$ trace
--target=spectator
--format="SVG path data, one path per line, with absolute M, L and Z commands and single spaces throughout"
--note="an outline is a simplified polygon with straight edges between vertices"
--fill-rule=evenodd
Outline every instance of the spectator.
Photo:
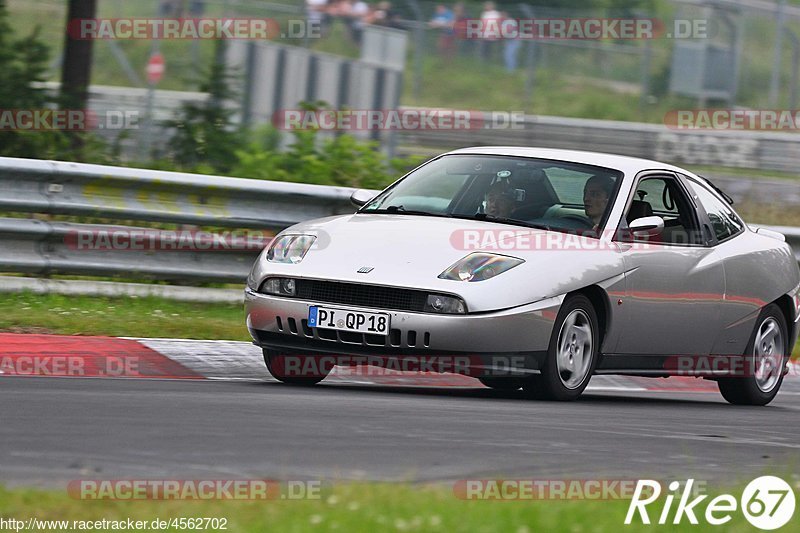
M 161 0 L 159 4 L 159 15 L 163 17 L 179 18 L 182 17 L 183 8 L 183 4 L 181 0 Z
M 502 17 L 501 13 L 497 11 L 494 2 L 489 1 L 484 4 L 484 10 L 481 14 L 481 55 L 484 60 L 495 55 L 494 51 L 496 47 L 496 43 L 499 38 L 499 28 Z
M 399 13 L 393 9 L 391 3 L 387 1 L 381 1 L 378 5 L 376 12 L 376 24 L 398 29 L 403 29 L 403 23 Z
M 373 20 L 374 24 L 379 25 L 386 25 L 388 20 L 389 12 L 392 5 L 387 1 L 380 1 L 377 5 L 374 11 L 373 16 Z
M 502 22 L 504 44 L 503 53 L 505 67 L 508 72 L 512 72 L 516 70 L 517 66 L 517 56 L 520 45 L 520 41 L 517 36 L 519 26 L 517 22 L 514 18 L 509 17 L 507 12 L 502 12 Z
M 464 39 L 466 32 L 466 27 L 469 16 L 466 12 L 463 2 L 458 2 L 453 6 L 454 28 L 454 36 L 458 39 L 457 46 L 459 55 L 466 53 L 466 47 L 473 45 L 475 41 L 468 41 Z
M 206 0 L 190 0 L 189 5 L 189 13 L 190 17 L 194 18 L 198 18 L 203 16 L 205 12 L 205 6 Z
M 362 18 L 363 25 L 370 25 L 379 23 L 379 19 L 380 13 L 378 8 L 374 5 L 368 3 L 368 10 L 366 14 Z
M 307 21 L 312 27 L 318 25 L 322 34 L 325 35 L 330 24 L 330 16 L 328 13 L 328 0 L 306 0 L 306 7 Z
M 352 0 L 338 0 L 329 7 L 328 12 L 332 17 L 339 19 L 347 19 L 352 16 Z
M 443 4 L 439 4 L 436 8 L 436 12 L 434 16 L 429 22 L 429 27 L 439 29 L 440 33 L 437 45 L 439 52 L 443 57 L 452 58 L 454 50 L 454 24 L 455 22 L 454 13 Z
M 371 8 L 364 0 L 356 0 L 351 9 L 351 15 L 352 19 L 350 25 L 351 29 L 351 33 L 355 41 L 360 45 L 364 26 L 369 23 Z

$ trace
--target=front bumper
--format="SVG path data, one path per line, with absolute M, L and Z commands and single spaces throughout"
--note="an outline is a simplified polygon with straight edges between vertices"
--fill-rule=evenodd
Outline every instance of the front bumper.
M 472 365 L 488 369 L 511 368 L 524 372 L 529 371 L 538 372 L 547 349 L 555 320 L 563 298 L 555 297 L 518 307 L 487 313 L 456 315 L 418 313 L 328 304 L 262 294 L 247 288 L 245 292 L 245 306 L 247 326 L 256 344 L 265 348 L 292 353 L 374 355 L 393 357 L 414 356 L 443 356 L 468 355 Z M 386 336 L 376 336 L 307 327 L 307 320 L 310 306 L 318 304 L 361 311 L 388 313 L 391 317 L 391 333 Z

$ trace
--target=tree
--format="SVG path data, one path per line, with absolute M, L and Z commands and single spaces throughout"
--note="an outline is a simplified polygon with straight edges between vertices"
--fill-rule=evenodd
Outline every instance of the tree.
M 5 0 L 0 0 L 0 70 L 3 74 L 3 81 L 0 85 L 0 110 L 10 113 L 21 110 L 43 110 L 46 106 L 48 97 L 41 85 L 37 85 L 45 80 L 49 50 L 39 37 L 39 27 L 35 28 L 28 36 L 18 39 L 14 37 L 10 23 Z M 55 131 L 22 131 L 3 124 L 0 128 L 0 155 L 20 157 L 46 157 L 53 154 L 63 143 L 63 134 Z
M 84 110 L 88 108 L 88 91 L 90 80 L 92 57 L 93 39 L 80 40 L 76 38 L 67 31 L 65 37 L 64 58 L 62 68 L 60 102 L 62 109 Z M 96 0 L 69 0 L 67 19 L 67 29 L 72 21 L 86 19 L 93 19 L 96 15 Z M 83 137 L 79 132 L 70 135 L 71 143 L 74 148 L 80 148 L 83 144 Z
M 236 159 L 235 151 L 242 146 L 242 134 L 239 127 L 232 122 L 234 111 L 226 107 L 225 103 L 234 97 L 229 85 L 231 80 L 224 62 L 224 40 L 217 40 L 215 58 L 207 77 L 200 87 L 201 92 L 207 92 L 209 96 L 202 104 L 183 103 L 176 119 L 168 122 L 167 126 L 175 128 L 176 132 L 168 143 L 175 162 L 189 169 L 196 169 L 199 164 L 214 172 L 227 172 L 234 166 Z

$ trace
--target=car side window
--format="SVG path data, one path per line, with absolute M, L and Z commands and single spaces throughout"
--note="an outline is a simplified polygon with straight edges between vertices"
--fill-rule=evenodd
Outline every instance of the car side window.
M 693 206 L 683 189 L 673 177 L 649 177 L 643 179 L 638 183 L 632 200 L 625 215 L 625 219 L 629 225 L 634 219 L 652 216 L 661 217 L 664 221 L 664 229 L 661 234 L 649 237 L 635 237 L 635 241 L 642 242 L 685 245 L 702 243 L 694 214 Z
M 691 178 L 687 178 L 688 183 L 705 210 L 710 221 L 717 240 L 721 242 L 741 232 L 744 228 L 744 224 L 725 201 L 719 198 L 704 185 Z

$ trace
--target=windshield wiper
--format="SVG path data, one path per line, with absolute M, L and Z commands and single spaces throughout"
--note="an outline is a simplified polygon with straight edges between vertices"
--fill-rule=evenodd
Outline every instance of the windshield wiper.
M 504 217 L 496 217 L 483 213 L 479 213 L 473 216 L 441 213 L 435 213 L 419 210 L 407 210 L 401 205 L 393 205 L 385 208 L 361 211 L 361 213 L 380 214 L 396 214 L 426 216 L 472 220 L 486 221 L 519 226 L 550 231 L 562 231 L 564 229 L 554 228 L 546 224 L 529 222 L 522 220 Z
M 421 210 L 407 210 L 401 205 L 393 205 L 386 208 L 360 211 L 361 213 L 378 214 L 398 214 L 409 215 L 424 216 L 443 217 L 447 217 L 450 215 L 438 213 L 433 213 Z
M 452 215 L 456 218 L 459 218 L 484 221 L 495 222 L 505 224 L 517 225 L 537 229 L 541 229 L 549 231 L 555 230 L 552 227 L 546 224 L 529 222 L 517 219 L 505 217 L 498 217 L 486 214 L 487 213 L 479 213 L 473 216 L 458 216 Z

